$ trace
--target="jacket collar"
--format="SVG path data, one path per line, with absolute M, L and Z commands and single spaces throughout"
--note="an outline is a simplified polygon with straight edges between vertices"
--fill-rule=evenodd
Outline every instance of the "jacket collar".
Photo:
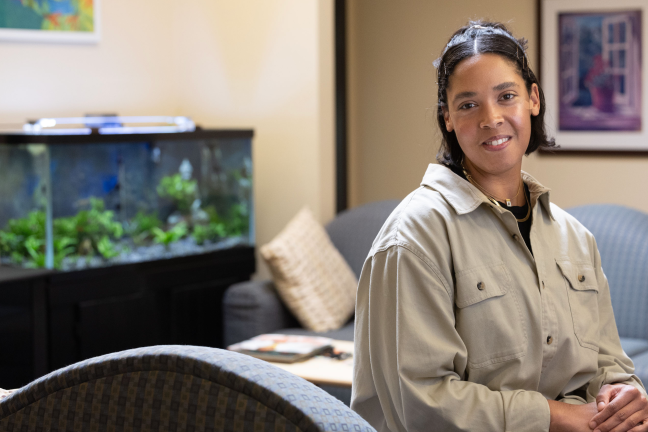
M 443 165 L 435 164 L 430 164 L 423 178 L 421 185 L 429 187 L 442 195 L 459 215 L 470 213 L 481 205 L 482 203 L 491 204 L 487 197 L 478 189 L 469 182 L 459 176 Z M 549 196 L 550 189 L 545 187 L 541 184 L 529 174 L 522 170 L 522 179 L 529 189 L 532 208 L 539 199 L 551 219 L 555 220 L 551 211 Z

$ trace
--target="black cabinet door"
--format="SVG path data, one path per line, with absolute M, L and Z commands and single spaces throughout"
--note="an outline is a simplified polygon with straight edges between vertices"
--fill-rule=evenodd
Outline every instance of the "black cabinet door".
M 137 293 L 132 295 L 80 302 L 78 306 L 76 328 L 80 359 L 85 359 L 105 354 L 139 347 L 157 345 L 163 343 L 159 322 L 160 318 L 159 309 L 156 304 L 156 298 L 151 294 Z
M 206 283 L 177 287 L 170 290 L 170 302 L 171 310 L 169 326 L 171 344 L 204 346 L 222 348 L 223 340 L 222 299 L 226 289 L 233 283 L 238 282 L 235 278 L 212 281 Z

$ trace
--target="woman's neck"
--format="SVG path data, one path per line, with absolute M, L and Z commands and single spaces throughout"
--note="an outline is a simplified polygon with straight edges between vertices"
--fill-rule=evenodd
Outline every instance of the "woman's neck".
M 494 197 L 498 200 L 504 202 L 509 199 L 513 206 L 524 206 L 526 199 L 521 187 L 523 186 L 521 182 L 521 164 L 503 173 L 493 174 L 480 169 L 466 159 L 465 167 L 474 182 L 483 189 L 483 192 Z

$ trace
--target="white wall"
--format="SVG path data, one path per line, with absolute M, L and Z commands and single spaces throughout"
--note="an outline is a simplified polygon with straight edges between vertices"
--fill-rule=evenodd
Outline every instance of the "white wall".
M 308 205 L 323 223 L 334 216 L 334 157 L 333 0 L 190 0 L 179 2 L 168 0 L 109 0 L 102 2 L 102 41 L 97 45 L 56 45 L 0 42 L 0 124 L 45 116 L 75 116 L 87 113 L 115 112 L 124 115 L 188 115 L 204 127 L 254 128 L 253 152 L 257 244 L 261 245 L 270 240 L 302 206 Z M 261 264 L 259 278 L 269 274 Z

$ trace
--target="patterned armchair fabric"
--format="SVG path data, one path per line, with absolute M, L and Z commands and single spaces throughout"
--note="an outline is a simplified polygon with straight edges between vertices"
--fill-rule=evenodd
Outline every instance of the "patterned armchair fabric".
M 188 346 L 158 346 L 130 350 L 90 359 L 56 371 L 33 382 L 0 402 L 0 431 L 214 431 L 375 431 L 365 421 L 343 404 L 317 387 L 298 377 L 257 359 L 220 349 Z

